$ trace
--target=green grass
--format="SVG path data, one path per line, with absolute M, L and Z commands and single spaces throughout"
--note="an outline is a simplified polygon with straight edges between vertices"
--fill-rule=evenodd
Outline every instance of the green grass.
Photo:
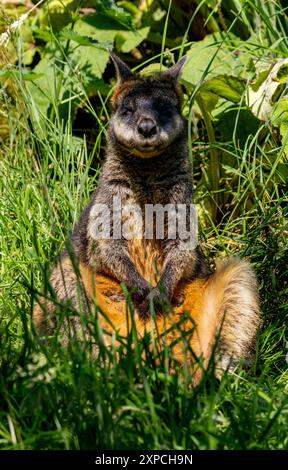
M 249 370 L 238 369 L 234 375 L 225 375 L 220 384 L 213 376 L 213 361 L 198 389 L 191 388 L 191 375 L 189 369 L 176 368 L 176 374 L 169 373 L 168 363 L 173 361 L 169 349 L 159 353 L 149 349 L 149 336 L 138 342 L 133 329 L 117 348 L 106 349 L 96 318 L 90 325 L 95 339 L 99 346 L 99 355 L 94 358 L 89 347 L 72 341 L 66 349 L 60 345 L 58 333 L 44 344 L 37 339 L 31 320 L 35 291 L 42 291 L 47 271 L 52 266 L 56 255 L 61 252 L 68 234 L 97 184 L 104 142 L 102 133 L 93 147 L 87 148 L 85 140 L 73 136 L 70 117 L 65 130 L 57 113 L 57 102 L 53 121 L 45 117 L 41 128 L 30 125 L 34 115 L 32 95 L 20 82 L 15 99 L 23 113 L 15 118 L 15 110 L 12 104 L 7 104 L 10 135 L 1 145 L 0 176 L 0 243 L 1 263 L 0 284 L 1 294 L 0 317 L 0 449 L 288 449 L 288 372 L 287 368 L 288 338 L 287 316 L 288 310 L 288 260 L 287 241 L 288 231 L 286 182 L 281 175 L 283 156 L 273 129 L 263 125 L 258 134 L 250 136 L 240 147 L 234 133 L 230 140 L 224 142 L 216 138 L 215 151 L 232 158 L 228 181 L 224 177 L 219 181 L 218 216 L 217 223 L 205 204 L 213 195 L 209 178 L 209 147 L 207 135 L 200 129 L 198 137 L 193 138 L 193 161 L 196 190 L 195 196 L 201 212 L 201 242 L 211 263 L 216 256 L 238 255 L 250 259 L 258 276 L 263 319 L 263 327 L 258 337 L 255 361 Z M 270 20 L 268 29 L 273 43 L 278 41 L 277 24 Z M 99 116 L 108 113 L 103 101 L 97 111 Z M 240 107 L 236 107 L 235 127 Z M 269 16 L 264 8 L 264 19 Z

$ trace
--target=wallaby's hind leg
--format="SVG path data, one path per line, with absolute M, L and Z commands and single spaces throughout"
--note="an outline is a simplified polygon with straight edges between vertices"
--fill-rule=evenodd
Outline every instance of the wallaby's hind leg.
M 50 277 L 50 283 L 55 293 L 57 304 L 65 304 L 69 303 L 74 310 L 78 311 L 86 311 L 89 307 L 89 302 L 81 282 L 75 271 L 75 269 L 68 255 L 62 257 L 54 268 Z M 56 324 L 55 311 L 56 310 L 55 301 L 47 299 L 39 299 L 39 303 L 35 307 L 33 313 L 33 320 L 37 331 L 41 334 L 51 334 L 55 328 Z M 79 329 L 80 318 L 77 317 L 64 320 L 66 324 L 62 333 L 66 330 L 64 336 L 66 337 L 67 330 L 66 329 L 67 323 L 75 330 L 74 333 Z
M 216 266 L 216 272 L 210 281 L 216 296 L 216 303 L 218 310 L 219 337 L 215 355 L 216 376 L 220 378 L 225 370 L 233 372 L 241 360 L 247 361 L 253 357 L 257 332 L 261 324 L 257 283 L 255 275 L 249 263 L 245 261 L 234 258 L 228 258 L 227 260 L 218 262 Z

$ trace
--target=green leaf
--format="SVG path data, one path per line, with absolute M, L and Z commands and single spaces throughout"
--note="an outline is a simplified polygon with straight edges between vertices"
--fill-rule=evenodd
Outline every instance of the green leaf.
M 102 50 L 93 46 L 76 46 L 70 56 L 70 60 L 74 63 L 77 68 L 77 71 L 83 76 L 87 76 L 101 78 L 104 72 L 107 63 L 109 58 L 109 54 L 107 50 Z
M 203 79 L 209 79 L 221 75 L 230 75 L 239 76 L 239 72 L 243 69 L 245 64 L 247 65 L 250 59 L 248 56 L 244 61 L 240 60 L 240 52 L 235 48 L 240 44 L 240 40 L 230 34 L 226 41 L 223 42 L 220 32 L 213 35 L 207 35 L 203 40 L 193 44 L 187 54 L 188 61 L 184 68 L 182 75 L 183 80 L 195 86 Z
M 51 103 L 55 101 L 55 90 L 58 84 L 57 69 L 55 65 L 48 55 L 45 55 L 40 61 L 34 68 L 34 72 L 38 75 L 38 79 L 28 87 L 33 97 L 40 112 L 47 116 L 48 113 L 48 109 Z
M 141 20 L 143 13 L 144 12 L 140 9 L 139 8 L 137 4 L 136 5 L 134 4 L 130 1 L 124 0 L 122 0 L 118 2 L 118 5 L 123 8 L 124 8 L 124 10 L 129 12 L 133 17 L 135 24 L 139 24 Z
M 284 152 L 287 157 L 288 155 L 288 97 L 284 97 L 275 105 L 271 114 L 271 121 L 274 126 L 279 128 Z
M 265 70 L 262 70 L 258 75 L 256 79 L 250 85 L 253 91 L 256 92 L 258 91 L 260 87 L 265 81 L 268 77 L 270 72 L 273 67 L 273 64 L 271 67 Z
M 46 48 L 46 52 L 41 60 L 34 69 L 39 78 L 29 85 L 29 89 L 40 113 L 50 118 L 51 110 L 55 116 L 55 109 L 60 117 L 65 120 L 68 118 L 69 109 L 71 109 L 72 119 L 75 110 L 85 98 L 85 94 L 94 94 L 98 91 L 106 95 L 109 88 L 101 78 L 108 59 L 108 52 L 97 48 L 93 46 L 81 46 L 76 43 L 76 47 L 69 53 L 68 63 L 63 66 L 63 62 L 59 51 L 55 48 Z
M 150 31 L 150 27 L 146 27 L 136 30 L 130 31 L 125 28 L 120 26 L 114 19 L 101 14 L 94 15 L 91 15 L 77 21 L 75 24 L 74 30 L 76 34 L 96 40 L 100 43 L 105 44 L 111 47 L 115 41 L 118 50 L 125 53 L 129 52 L 140 44 L 144 40 L 146 39 Z
M 283 97 L 274 107 L 274 108 L 271 114 L 271 121 L 273 126 L 278 127 L 283 123 L 287 122 L 288 124 L 288 97 Z
M 281 83 L 288 83 L 288 64 L 286 63 L 279 68 L 279 69 L 277 73 L 277 80 Z
M 37 21 L 41 28 L 51 25 L 52 31 L 59 31 L 71 21 L 72 17 L 72 13 L 77 7 L 79 0 L 52 0 L 46 4 L 44 8 L 40 10 L 38 14 Z
M 47 30 L 39 28 L 40 27 L 34 26 L 33 29 L 33 34 L 35 37 L 36 38 L 41 40 L 47 43 L 49 42 L 53 42 L 55 39 L 55 37 L 53 33 Z
M 156 62 L 152 63 L 151 63 L 145 67 L 140 70 L 140 74 L 143 76 L 152 76 L 152 75 L 160 73 L 161 70 L 164 71 L 166 70 L 166 68 L 163 64 L 162 66 L 162 70 L 160 62 L 154 63 Z
M 74 31 L 69 28 L 65 28 L 60 32 L 60 37 L 61 39 L 72 40 L 77 43 L 81 45 L 87 46 L 94 45 L 104 49 L 108 47 L 103 46 L 103 43 L 100 43 L 95 39 L 85 36 L 78 34 Z
M 21 72 L 18 70 L 8 70 L 2 69 L 4 70 L 0 70 L 0 79 L 3 78 L 3 79 L 12 78 L 16 78 L 28 81 L 33 81 L 44 75 L 43 73 L 39 73 L 23 71 Z
M 207 111 L 210 113 L 214 110 L 218 102 L 219 98 L 219 96 L 216 96 L 218 95 L 207 90 L 203 89 L 204 90 L 199 91 L 200 96 L 201 94 L 201 99 L 206 110 Z M 201 113 L 200 109 L 199 112 Z
M 277 102 L 288 80 L 285 82 L 284 79 L 288 70 L 288 59 L 283 59 L 281 58 L 276 60 L 274 59 L 271 67 L 271 62 L 266 64 L 268 73 L 265 79 L 255 91 L 255 85 L 248 88 L 247 95 L 248 104 L 253 113 L 261 120 L 270 121 L 274 103 Z M 265 70 L 263 70 L 263 63 L 260 63 L 260 73 L 263 74 Z
M 139 29 L 135 31 L 122 31 L 117 33 L 115 37 L 116 48 L 122 52 L 124 53 L 128 53 L 129 52 L 135 48 L 143 41 L 147 38 L 150 30 L 150 27 L 147 26 Z
M 245 109 L 237 109 L 233 106 L 231 106 L 225 110 L 221 113 L 217 115 L 217 120 L 215 124 L 215 128 L 221 135 L 221 141 L 230 142 L 235 141 L 237 146 L 244 148 L 247 138 L 251 135 L 255 135 L 259 128 L 260 122 L 249 110 Z
M 93 15 L 90 15 L 81 19 L 76 22 L 74 26 L 74 30 L 77 34 L 88 37 L 103 43 L 107 42 L 113 44 L 117 31 L 125 29 L 119 25 L 116 21 L 101 14 L 97 14 Z
M 107 17 L 112 19 L 116 22 L 127 28 L 133 28 L 133 18 L 131 14 L 126 11 L 122 8 L 116 5 L 114 1 L 110 0 L 96 0 L 96 7 L 98 12 L 101 13 Z
M 242 97 L 245 90 L 245 81 L 235 77 L 226 75 L 221 75 L 204 82 L 201 87 L 200 92 L 204 91 L 208 91 L 213 93 L 220 97 L 232 102 L 236 103 L 240 102 Z
M 37 47 L 27 47 L 25 51 L 23 53 L 22 60 L 22 64 L 25 66 L 30 66 L 32 63 L 34 59 L 36 52 L 40 52 L 39 51 Z

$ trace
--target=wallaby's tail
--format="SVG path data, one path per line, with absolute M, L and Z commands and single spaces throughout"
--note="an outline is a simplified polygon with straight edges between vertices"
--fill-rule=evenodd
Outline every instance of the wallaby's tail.
M 255 346 L 256 334 L 261 324 L 257 282 L 255 274 L 248 262 L 234 258 L 229 258 L 226 260 L 216 262 L 216 273 L 211 277 L 210 286 L 211 291 L 215 292 L 218 318 L 219 340 L 216 350 L 216 367 L 217 375 L 221 376 L 222 372 L 227 369 L 232 372 L 241 359 L 248 360 L 253 357 Z

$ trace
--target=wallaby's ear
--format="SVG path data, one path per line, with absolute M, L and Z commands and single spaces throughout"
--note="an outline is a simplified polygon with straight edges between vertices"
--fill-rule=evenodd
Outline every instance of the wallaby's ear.
M 183 68 L 186 62 L 187 58 L 187 56 L 183 56 L 178 62 L 166 70 L 163 74 L 164 76 L 169 77 L 173 80 L 176 81 L 179 79 Z
M 118 82 L 122 82 L 130 78 L 133 78 L 134 76 L 130 68 L 116 55 L 113 52 L 109 51 L 110 56 L 114 64 L 116 70 L 116 74 Z

